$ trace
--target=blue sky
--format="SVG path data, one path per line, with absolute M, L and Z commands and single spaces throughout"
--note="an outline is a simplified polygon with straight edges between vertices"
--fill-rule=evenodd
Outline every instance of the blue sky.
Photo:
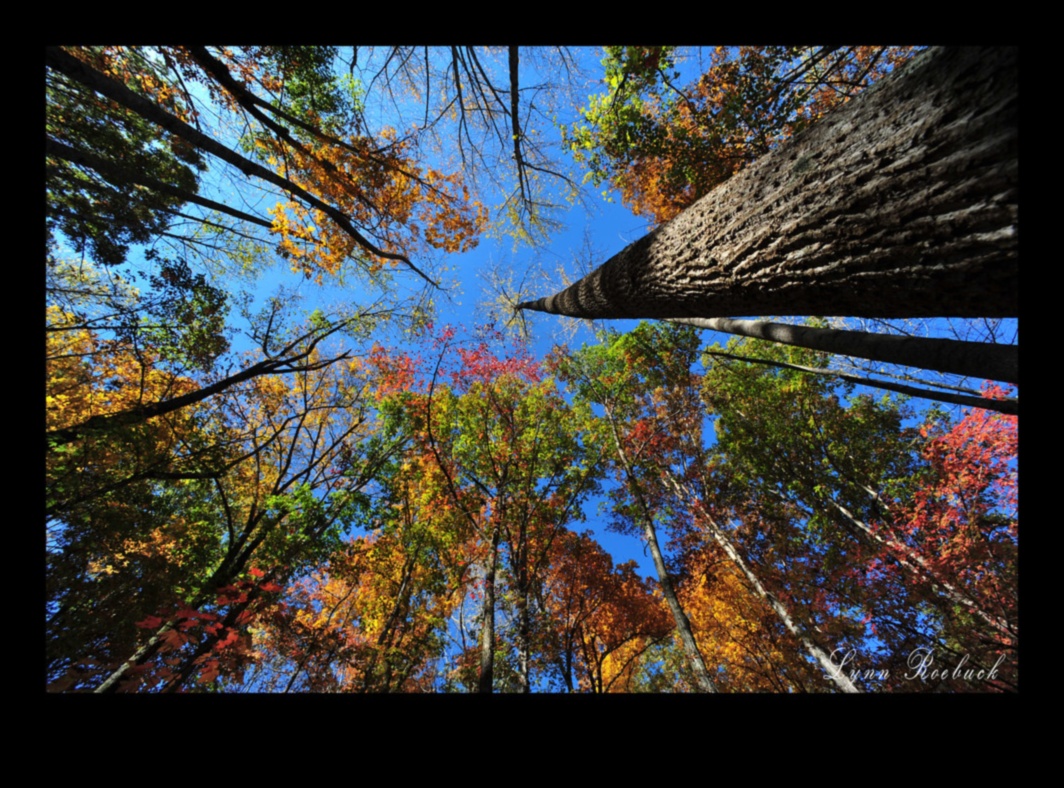
M 578 202 L 558 218 L 563 225 L 540 246 L 516 245 L 511 236 L 487 234 L 474 250 L 437 260 L 449 270 L 444 277 L 445 291 L 436 294 L 436 326 L 452 325 L 467 330 L 490 320 L 494 296 L 491 271 L 499 271 L 515 284 L 525 282 L 524 298 L 548 295 L 562 287 L 563 276 L 575 281 L 581 274 L 581 268 L 596 266 L 648 232 L 648 221 L 632 214 L 612 191 L 612 202 L 603 198 L 604 188 L 586 184 L 583 203 Z M 342 284 L 330 281 L 321 286 L 289 271 L 280 260 L 266 269 L 257 280 L 225 280 L 225 287 L 236 296 L 246 289 L 260 305 L 280 287 L 302 294 L 304 309 L 341 307 L 365 299 L 367 291 L 355 277 Z M 525 313 L 535 355 L 542 358 L 556 342 L 564 341 L 575 348 L 594 339 L 587 322 L 552 315 Z M 636 559 L 644 574 L 653 574 L 653 567 L 638 540 L 606 533 L 592 503 L 587 524 L 618 561 Z M 573 92 L 578 101 L 599 90 L 601 49 L 589 48 L 572 50 L 591 80 Z M 415 117 L 421 109 L 367 104 L 367 117 L 381 125 L 401 125 L 391 113 L 410 110 Z M 521 85 L 529 89 L 555 75 L 535 73 L 533 51 L 522 50 Z M 575 107 L 560 103 L 553 119 L 559 124 L 569 124 L 578 118 Z M 698 74 L 696 59 L 680 62 L 681 85 Z M 542 126 L 543 138 L 556 146 L 561 140 L 557 127 Z M 205 191 L 229 192 L 231 185 L 217 179 L 205 183 Z M 581 175 L 559 148 L 555 152 L 579 181 Z M 421 285 L 414 275 L 400 274 L 395 278 L 401 284 Z M 726 336 L 704 331 L 705 344 L 726 341 Z M 634 321 L 611 321 L 611 327 L 624 332 L 633 326 Z M 445 170 L 450 163 L 429 155 L 426 162 Z M 1015 340 L 1015 320 L 1002 331 L 1004 338 Z M 371 71 L 373 66 L 364 50 L 360 50 L 360 64 Z M 933 334 L 945 332 L 945 324 L 932 322 L 928 327 Z M 489 189 L 484 201 L 498 201 L 500 194 Z M 264 199 L 255 209 L 261 213 L 273 201 Z M 234 348 L 247 347 L 246 341 L 236 341 Z

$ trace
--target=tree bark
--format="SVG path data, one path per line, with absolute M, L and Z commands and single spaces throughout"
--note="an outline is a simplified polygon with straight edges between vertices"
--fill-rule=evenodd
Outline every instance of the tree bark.
M 494 666 L 494 654 L 495 594 L 495 585 L 500 537 L 499 526 L 493 523 L 490 545 L 491 549 L 485 569 L 482 622 L 479 638 L 479 658 L 478 693 L 493 694 Z
M 1018 313 L 1018 50 L 1014 48 L 937 48 L 922 53 L 899 71 L 743 170 L 672 220 L 620 252 L 595 271 L 559 293 L 517 307 L 589 319 L 719 317 L 767 314 L 886 317 L 1008 317 Z
M 914 337 L 857 331 L 723 318 L 680 318 L 671 321 L 741 336 L 750 337 L 831 353 L 909 366 L 946 373 L 1014 383 L 1018 383 L 1018 346 L 937 338 Z
M 618 458 L 625 473 L 630 491 L 636 499 L 640 510 L 644 536 L 657 572 L 661 589 L 672 614 L 683 650 L 700 692 L 717 693 L 717 688 L 710 675 L 693 633 L 690 622 L 677 596 L 658 541 L 649 505 L 643 496 L 631 464 L 623 447 L 611 407 L 604 406 Z

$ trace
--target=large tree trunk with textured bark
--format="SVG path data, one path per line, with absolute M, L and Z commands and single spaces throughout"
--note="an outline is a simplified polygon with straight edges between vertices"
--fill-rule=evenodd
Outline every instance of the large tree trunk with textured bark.
M 730 317 L 767 314 L 884 317 L 1008 317 L 1018 312 L 1017 143 L 1018 51 L 1014 48 L 950 48 L 925 51 L 896 73 L 749 166 L 663 226 L 624 249 L 591 274 L 557 294 L 518 307 L 584 318 Z

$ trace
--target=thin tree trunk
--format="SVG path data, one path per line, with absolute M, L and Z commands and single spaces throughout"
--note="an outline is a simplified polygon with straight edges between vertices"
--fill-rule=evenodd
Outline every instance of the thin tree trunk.
M 175 626 L 178 620 L 175 618 L 165 622 L 148 641 L 116 669 L 97 687 L 92 692 L 97 693 L 108 693 L 116 691 L 118 683 L 132 669 L 155 654 L 161 645 L 163 636 Z
M 848 509 L 831 498 L 827 498 L 828 502 L 852 525 L 868 538 L 883 547 L 906 569 L 930 584 L 935 591 L 944 595 L 947 599 L 978 617 L 1009 639 L 1015 639 L 1017 634 L 1006 620 L 988 613 L 977 603 L 949 582 L 937 576 L 924 558 L 907 546 L 893 539 L 884 537 L 851 513 Z
M 878 532 L 829 495 L 818 495 L 820 499 L 831 505 L 845 520 L 865 538 L 885 549 L 899 564 L 918 578 L 930 584 L 933 590 L 943 595 L 952 602 L 980 618 L 1007 638 L 1013 639 L 1017 634 L 1007 621 L 984 610 L 980 604 L 951 583 L 939 577 L 923 556 L 904 543 Z M 888 514 L 891 508 L 875 489 L 861 483 L 844 472 L 827 449 L 822 448 L 824 455 L 833 470 L 843 479 L 866 493 Z
M 802 315 L 888 317 L 1008 317 L 1018 313 L 1018 48 L 950 48 L 930 50 L 722 184 L 672 220 L 620 252 L 591 274 L 556 295 L 517 305 L 521 308 L 585 318 L 655 318 Z
M 1013 397 L 1000 400 L 961 394 L 956 394 L 847 374 L 826 369 L 814 368 L 782 362 L 735 355 L 718 351 L 708 350 L 707 355 L 751 363 L 796 370 L 811 374 L 832 377 L 849 382 L 896 392 L 909 396 L 925 398 L 930 400 L 995 411 L 1010 415 L 1018 415 L 1019 411 L 1018 401 Z
M 919 579 L 929 584 L 933 590 L 981 619 L 1007 638 L 1014 640 L 1017 634 L 1009 622 L 986 611 L 975 601 L 949 582 L 939 577 L 920 554 L 902 542 L 881 534 L 857 517 L 847 508 L 829 496 L 818 496 L 818 499 L 831 505 L 854 530 L 850 532 L 859 540 L 863 538 L 883 548 L 899 565 Z M 886 510 L 888 505 L 875 490 L 859 483 L 842 472 L 831 457 L 825 453 L 829 463 L 840 476 L 865 492 Z M 788 498 L 777 490 L 776 494 L 781 500 L 790 502 Z
M 482 623 L 479 640 L 480 664 L 478 683 L 478 693 L 493 693 L 494 642 L 495 606 L 495 584 L 497 565 L 499 538 L 500 539 L 499 529 L 497 525 L 492 528 L 491 549 L 484 580 Z
M 197 611 L 210 599 L 217 589 L 228 584 L 243 570 L 253 551 L 261 542 L 270 528 L 263 530 L 254 542 L 252 549 L 241 553 L 239 547 L 231 548 L 199 592 L 185 607 Z M 155 655 L 162 645 L 162 637 L 181 621 L 181 617 L 173 617 L 162 624 L 153 636 L 128 659 L 112 672 L 93 692 L 103 694 L 118 691 L 118 684 L 132 669 L 145 663 Z M 266 577 L 272 581 L 276 572 L 271 572 Z M 167 686 L 173 686 L 172 680 Z
M 680 496 L 696 507 L 711 536 L 740 570 L 757 595 L 768 603 L 789 633 L 799 641 L 811 657 L 824 668 L 826 674 L 844 693 L 857 693 L 861 692 L 835 663 L 831 661 L 830 656 L 801 629 L 797 626 L 786 607 L 780 602 L 778 598 L 767 590 L 721 529 L 695 496 L 691 495 L 669 472 L 668 478 L 671 485 Z
M 244 221 L 269 229 L 273 226 L 272 222 L 242 211 L 155 179 L 141 172 L 131 171 L 114 162 L 88 152 L 77 149 L 52 139 L 46 139 L 46 155 L 54 156 L 78 165 L 92 169 L 104 176 L 114 185 L 143 185 L 155 191 L 223 213 Z
M 714 694 L 718 690 L 710 676 L 693 634 L 689 620 L 677 596 L 665 563 L 656 534 L 652 514 L 639 486 L 630 463 L 622 445 L 616 424 L 610 407 L 605 405 L 605 414 L 610 425 L 615 448 L 627 478 L 629 487 L 638 504 L 640 509 L 644 535 L 652 557 L 662 591 L 672 614 L 687 659 L 700 691 Z
M 407 611 L 409 603 L 409 588 L 418 556 L 415 548 L 415 554 L 405 560 L 398 590 L 389 615 L 377 638 L 376 648 L 371 651 L 368 663 L 363 673 L 362 692 L 367 693 L 372 691 L 391 692 L 389 676 L 385 675 L 385 680 L 376 687 L 374 685 L 376 665 L 381 652 L 385 653 L 385 670 L 386 674 L 390 671 L 390 663 L 386 654 L 393 644 L 393 636 L 399 625 L 400 621 Z
M 516 642 L 518 663 L 518 678 L 521 692 L 527 694 L 531 692 L 530 666 L 531 662 L 531 622 L 527 588 L 528 580 L 527 576 L 523 579 L 519 579 L 516 585 L 516 600 L 518 625 Z
M 1013 383 L 1018 383 L 1018 346 L 964 341 L 939 338 L 910 337 L 876 333 L 723 318 L 677 318 L 670 321 L 741 336 L 754 338 L 826 352 L 947 373 Z

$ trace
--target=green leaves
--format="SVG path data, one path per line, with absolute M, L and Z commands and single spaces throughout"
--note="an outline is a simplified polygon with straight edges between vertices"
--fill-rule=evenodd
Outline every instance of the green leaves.
M 150 274 L 150 281 L 154 289 L 153 297 L 146 305 L 141 318 L 141 334 L 166 360 L 187 368 L 209 370 L 216 358 L 228 350 L 229 342 L 226 336 L 226 320 L 228 312 L 228 294 L 221 289 L 208 284 L 204 274 L 193 275 L 187 262 L 162 258 L 157 273 Z
M 110 266 L 124 262 L 131 244 L 148 242 L 169 227 L 173 214 L 185 201 L 175 193 L 194 194 L 198 188 L 198 174 L 205 166 L 201 154 L 176 142 L 163 131 L 135 113 L 114 106 L 48 68 L 46 102 L 48 222 L 49 235 L 58 230 L 70 240 L 76 252 L 87 252 L 100 264 Z M 135 53 L 117 54 L 112 48 L 80 49 L 80 56 L 98 67 L 122 74 L 132 89 L 147 92 L 157 89 L 159 64 L 148 59 L 137 59 Z M 165 185 L 171 193 L 145 188 L 144 178 Z
M 588 166 L 590 178 L 597 184 L 610 181 L 633 212 L 663 223 L 782 140 L 795 133 L 886 72 L 910 53 L 906 48 L 844 47 L 809 48 L 769 46 L 765 47 L 717 47 L 705 58 L 705 72 L 686 86 L 679 84 L 680 72 L 674 69 L 674 49 L 665 47 L 608 47 L 604 60 L 606 92 L 590 97 L 581 122 L 566 131 L 564 138 L 577 160 Z

